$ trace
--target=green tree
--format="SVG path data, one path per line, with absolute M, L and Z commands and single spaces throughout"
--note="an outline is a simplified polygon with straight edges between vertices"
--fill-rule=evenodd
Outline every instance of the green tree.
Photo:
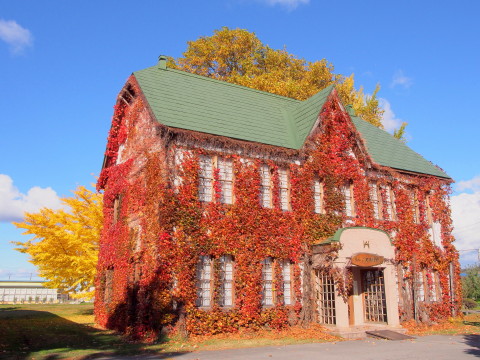
M 225 27 L 215 31 L 213 35 L 188 42 L 188 46 L 182 57 L 176 60 L 171 58 L 169 64 L 179 69 L 190 72 L 280 95 L 302 100 L 306 99 L 328 86 L 335 83 L 342 102 L 346 105 L 352 105 L 355 112 L 365 120 L 378 127 L 383 128 L 381 121 L 383 111 L 379 105 L 377 94 L 380 88 L 378 84 L 372 95 L 366 96 L 361 88 L 357 91 L 354 86 L 354 75 L 346 76 L 335 74 L 333 65 L 324 59 L 312 63 L 287 52 L 286 49 L 276 50 L 262 43 L 254 33 L 241 29 L 231 29 Z M 404 133 L 404 126 L 395 133 L 396 138 L 402 138 Z
M 470 266 L 463 270 L 463 272 L 466 275 L 462 277 L 462 282 L 463 294 L 464 298 L 468 298 L 473 299 L 476 301 L 480 301 L 480 268 L 480 265 Z

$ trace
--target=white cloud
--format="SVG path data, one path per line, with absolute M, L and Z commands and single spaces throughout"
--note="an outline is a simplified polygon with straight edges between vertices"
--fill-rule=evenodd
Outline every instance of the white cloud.
M 391 133 L 398 128 L 399 128 L 403 121 L 395 116 L 395 114 L 392 110 L 389 101 L 383 98 L 379 98 L 379 103 L 380 107 L 384 110 L 384 113 L 382 117 L 382 123 L 386 131 L 390 132 Z
M 413 83 L 413 79 L 405 75 L 402 70 L 398 70 L 394 73 L 390 87 L 401 86 L 406 89 L 410 87 Z
M 272 6 L 277 5 L 283 6 L 289 9 L 290 10 L 292 10 L 298 7 L 299 5 L 304 4 L 308 4 L 310 0 L 261 0 Z
M 22 221 L 25 212 L 35 212 L 44 207 L 55 209 L 59 208 L 62 206 L 59 198 L 54 190 L 51 187 L 43 188 L 35 186 L 28 190 L 27 194 L 22 194 L 13 184 L 12 178 L 7 175 L 0 174 L 0 222 Z
M 6 20 L 0 19 L 0 39 L 7 43 L 10 47 L 11 52 L 14 54 L 19 54 L 26 48 L 33 44 L 33 37 L 31 33 L 28 29 L 24 28 L 12 20 Z
M 470 180 L 458 182 L 457 190 L 473 190 L 473 193 L 467 193 L 463 192 L 451 197 L 452 218 L 454 226 L 453 234 L 456 239 L 456 246 L 458 250 L 480 249 L 480 175 Z M 478 262 L 478 251 L 472 251 L 468 252 L 460 251 L 461 259 L 463 264 L 467 263 Z
M 470 190 L 474 192 L 476 192 L 480 191 L 480 175 L 478 176 L 477 176 L 472 179 L 464 181 L 460 181 L 458 182 L 456 187 L 457 191 L 461 191 Z

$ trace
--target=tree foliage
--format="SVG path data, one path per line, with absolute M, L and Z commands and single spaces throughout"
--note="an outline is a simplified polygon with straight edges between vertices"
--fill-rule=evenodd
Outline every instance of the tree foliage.
M 470 266 L 462 271 L 466 274 L 462 278 L 462 282 L 463 294 L 464 298 L 468 298 L 473 299 L 480 302 L 480 266 L 476 266 Z
M 36 213 L 26 213 L 25 220 L 14 224 L 18 228 L 25 229 L 23 235 L 34 235 L 31 239 L 24 242 L 15 242 L 18 251 L 29 254 L 31 258 L 30 262 L 37 266 L 40 276 L 48 280 L 47 286 L 60 289 L 64 291 L 78 293 L 77 297 L 90 297 L 94 294 L 88 291 L 93 286 L 98 256 L 98 249 L 103 220 L 103 206 L 102 195 L 91 191 L 80 185 L 74 192 L 74 197 L 61 198 L 64 209 L 55 210 L 44 208 Z
M 365 95 L 362 88 L 356 90 L 354 86 L 354 74 L 347 77 L 334 73 L 334 66 L 325 59 L 313 62 L 307 61 L 289 53 L 285 49 L 277 50 L 271 48 L 260 41 L 254 33 L 241 29 L 231 29 L 224 27 L 209 37 L 201 37 L 197 40 L 188 42 L 188 47 L 181 58 L 175 60 L 171 58 L 169 65 L 185 71 L 209 77 L 300 100 L 304 100 L 330 85 L 335 84 L 343 104 L 352 105 L 357 115 L 376 126 L 383 128 L 381 121 L 383 111 L 379 105 L 377 94 L 380 88 L 378 84 L 372 95 Z M 396 134 L 399 139 L 403 135 L 403 131 Z

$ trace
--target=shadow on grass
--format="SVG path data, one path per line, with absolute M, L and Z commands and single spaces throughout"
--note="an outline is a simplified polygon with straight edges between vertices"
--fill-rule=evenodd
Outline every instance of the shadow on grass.
M 78 315 L 93 315 L 94 313 L 94 312 L 93 308 L 89 308 L 91 309 L 84 309 L 80 311 L 77 312 Z
M 147 351 L 144 344 L 126 342 L 118 335 L 110 331 L 100 330 L 93 327 L 74 322 L 47 311 L 24 310 L 16 308 L 1 308 L 0 313 L 0 359 L 15 359 L 19 360 L 31 358 L 53 360 L 72 356 L 81 357 L 85 359 L 92 359 L 117 355 L 142 354 L 155 353 L 159 359 L 177 356 L 184 353 L 159 353 L 155 351 Z M 85 313 L 91 314 L 91 310 L 85 310 Z
M 463 337 L 465 341 L 465 343 L 471 347 L 471 348 L 466 350 L 465 352 L 469 354 L 475 355 L 476 357 L 480 357 L 480 335 L 470 334 L 468 335 L 464 335 Z
M 480 327 L 480 321 L 465 321 L 463 322 L 466 326 L 467 325 L 473 326 Z

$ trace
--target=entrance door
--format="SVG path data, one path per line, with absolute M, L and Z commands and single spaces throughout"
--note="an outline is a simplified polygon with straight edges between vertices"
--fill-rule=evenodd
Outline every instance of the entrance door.
M 364 306 L 364 321 L 366 322 L 387 323 L 387 316 L 386 301 L 383 269 L 367 269 L 361 271 L 362 277 L 362 286 Z

